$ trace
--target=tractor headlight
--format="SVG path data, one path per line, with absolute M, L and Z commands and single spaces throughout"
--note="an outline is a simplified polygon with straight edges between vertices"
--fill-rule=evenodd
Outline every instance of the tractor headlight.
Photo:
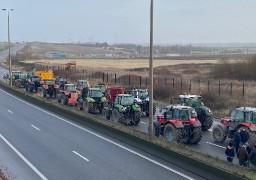
M 212 114 L 212 113 L 211 109 L 208 109 L 208 113 L 211 114 Z

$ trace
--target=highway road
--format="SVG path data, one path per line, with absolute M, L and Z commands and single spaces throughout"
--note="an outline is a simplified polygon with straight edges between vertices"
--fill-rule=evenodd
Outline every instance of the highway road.
M 21 172 L 24 168 L 24 175 L 20 176 L 13 171 L 17 179 L 23 179 L 24 176 L 29 177 L 28 179 L 123 179 L 153 179 L 204 179 L 198 176 L 173 165 L 161 159 L 159 159 L 142 151 L 118 141 L 96 131 L 75 123 L 70 120 L 47 111 L 41 108 L 28 103 L 15 97 L 0 89 L 0 97 L 1 101 L 0 106 L 0 148 L 5 143 L 5 149 L 13 148 L 6 153 L 16 153 L 12 157 L 19 163 Z M 9 164 L 9 169 L 17 168 Z M 21 159 L 24 161 L 22 165 Z M 25 162 L 28 165 L 24 166 Z M 16 163 L 14 166 L 18 166 Z

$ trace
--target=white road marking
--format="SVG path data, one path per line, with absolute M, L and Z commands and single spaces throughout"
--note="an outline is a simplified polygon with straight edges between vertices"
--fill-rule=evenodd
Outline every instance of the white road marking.
M 226 147 L 215 144 L 214 143 L 206 142 L 208 144 L 218 147 L 225 149 L 226 149 Z
M 38 169 L 23 156 L 10 142 L 0 133 L 0 137 L 13 151 L 27 164 L 40 178 L 44 180 L 48 180 L 47 179 Z
M 155 164 L 172 172 L 189 180 L 195 180 L 195 179 L 184 174 L 176 170 L 169 167 L 154 160 L 130 149 L 109 139 L 95 133 L 80 126 L 74 123 L 70 122 L 69 121 L 62 118 L 54 114 L 42 109 L 27 102 L 10 94 L 5 91 L 1 89 L 0 90 L 1 91 L 18 100 L 36 109 L 60 120 L 69 124 L 95 136 L 112 144 L 117 146 L 118 147 L 138 156 Z
M 31 124 L 31 127 L 35 128 L 36 130 L 40 131 L 40 129 L 35 126 Z
M 11 113 L 12 115 L 13 112 L 12 111 L 8 109 L 7 111 Z
M 212 132 L 213 130 L 212 129 L 208 129 L 208 131 Z
M 80 157 L 86 161 L 89 162 L 89 159 L 86 158 L 75 151 L 72 151 L 72 152 Z
M 139 123 L 146 124 L 145 122 L 141 122 Z

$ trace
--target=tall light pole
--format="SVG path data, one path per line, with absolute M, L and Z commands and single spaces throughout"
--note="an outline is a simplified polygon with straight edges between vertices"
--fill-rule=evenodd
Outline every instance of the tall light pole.
M 151 0 L 150 9 L 150 51 L 149 68 L 149 82 L 150 87 L 149 90 L 149 123 L 148 130 L 149 138 L 151 139 L 153 136 L 153 0 Z
M 2 9 L 3 11 L 7 11 L 8 13 L 8 41 L 9 55 L 9 69 L 10 83 L 9 81 L 11 87 L 12 85 L 12 75 L 11 74 L 12 70 L 11 65 L 12 65 L 11 58 L 11 50 L 10 35 L 10 22 L 9 11 L 13 11 L 15 9 Z

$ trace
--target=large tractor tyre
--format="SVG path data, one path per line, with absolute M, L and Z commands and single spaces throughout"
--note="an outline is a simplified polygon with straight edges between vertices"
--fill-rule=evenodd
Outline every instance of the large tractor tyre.
M 43 91 L 43 97 L 46 98 L 47 97 L 47 93 L 45 89 Z
M 94 109 L 94 104 L 92 103 L 88 103 L 88 113 L 92 113 Z
M 138 125 L 139 124 L 141 115 L 139 114 L 142 113 L 137 111 L 135 112 L 134 113 L 133 121 L 131 121 L 131 124 L 134 125 Z
M 114 108 L 110 117 L 110 120 L 116 123 L 120 122 L 121 120 L 121 115 L 119 111 L 115 108 L 115 110 Z
M 61 102 L 63 105 L 67 105 L 68 102 L 68 98 L 66 97 L 62 97 L 61 100 Z
M 28 85 L 25 85 L 25 88 L 27 92 L 28 90 Z
M 202 125 L 202 130 L 205 131 L 206 131 L 211 128 L 211 127 L 213 123 L 213 117 L 212 116 L 208 116 L 207 115 L 203 116 L 205 118 L 203 118 L 201 123 Z
M 155 115 L 156 111 L 156 106 L 153 102 L 153 115 Z
M 177 128 L 172 124 L 167 124 L 164 129 L 164 136 L 168 141 L 175 142 L 180 142 L 182 138 L 182 136 L 181 129 Z
M 252 145 L 256 144 L 256 132 L 255 131 L 251 131 L 248 127 L 243 126 L 239 128 L 240 132 L 243 131 L 244 128 L 248 133 L 249 134 L 249 138 L 248 142 L 251 146 Z
M 195 127 L 192 132 L 192 136 L 189 138 L 188 142 L 192 144 L 197 144 L 202 138 L 202 128 L 200 127 Z
M 52 98 L 54 93 L 54 91 L 55 90 L 51 89 L 49 91 L 49 97 Z
M 102 114 L 101 115 L 103 119 L 111 120 L 110 119 L 110 117 L 107 112 L 107 109 L 103 108 L 102 110 Z
M 31 92 L 32 94 L 33 90 L 33 89 L 30 85 L 29 88 L 29 92 Z
M 157 136 L 158 138 L 160 135 L 159 128 L 154 124 L 153 125 L 153 135 Z
M 227 137 L 227 133 L 223 128 L 222 126 L 218 125 L 214 127 L 212 133 L 214 141 L 217 142 L 221 143 L 225 141 Z

